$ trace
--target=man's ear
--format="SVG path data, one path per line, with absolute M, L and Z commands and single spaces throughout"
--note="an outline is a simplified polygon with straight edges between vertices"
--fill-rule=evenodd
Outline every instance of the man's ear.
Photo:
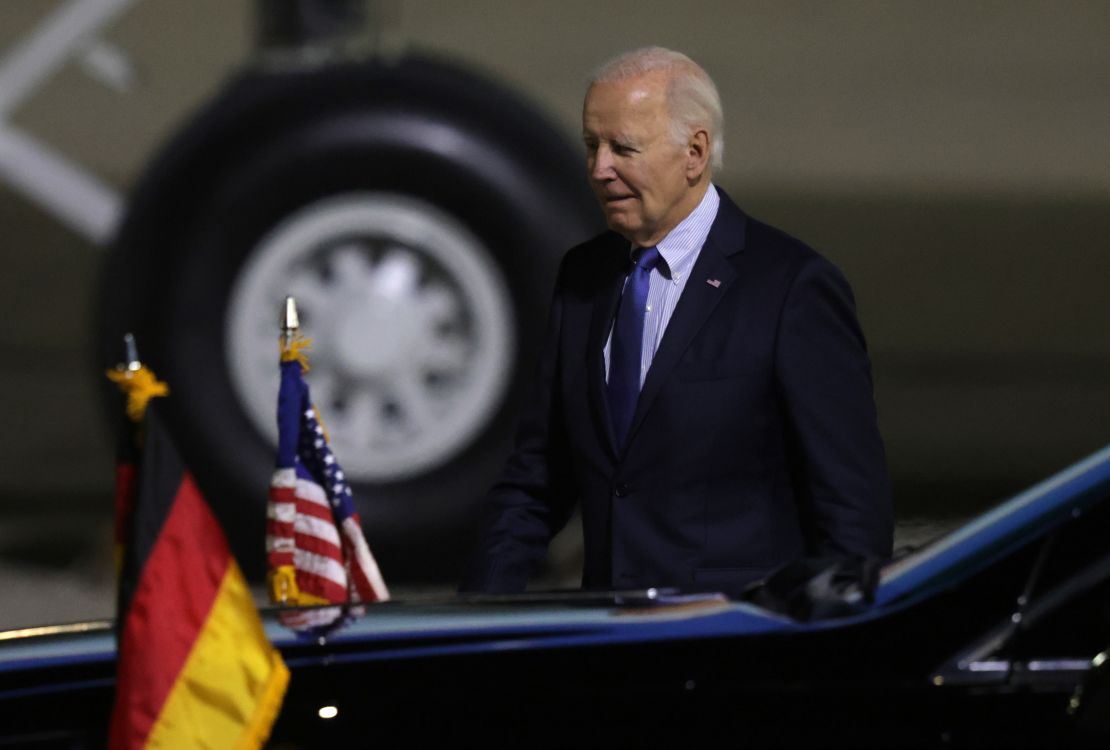
M 710 141 L 708 132 L 704 129 L 698 129 L 693 132 L 688 142 L 687 149 L 686 175 L 688 180 L 695 182 L 700 178 L 707 168 L 709 157 Z

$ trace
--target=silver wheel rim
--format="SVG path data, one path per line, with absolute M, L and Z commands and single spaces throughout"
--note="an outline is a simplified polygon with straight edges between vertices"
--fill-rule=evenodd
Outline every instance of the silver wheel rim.
M 284 219 L 253 248 L 231 291 L 225 341 L 233 386 L 250 420 L 276 446 L 276 404 L 278 377 L 278 319 L 285 294 L 297 298 L 303 335 L 313 340 L 307 379 L 345 473 L 356 481 L 387 482 L 418 476 L 446 463 L 469 445 L 490 421 L 504 397 L 514 352 L 512 310 L 504 277 L 484 246 L 465 226 L 430 203 L 391 193 L 349 193 L 314 202 Z

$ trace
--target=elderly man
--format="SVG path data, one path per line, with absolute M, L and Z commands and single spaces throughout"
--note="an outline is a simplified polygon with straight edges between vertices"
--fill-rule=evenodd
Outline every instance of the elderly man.
M 548 542 L 580 503 L 584 537 L 584 587 L 594 588 L 673 587 L 736 593 L 783 564 L 808 556 L 888 556 L 892 546 L 892 514 L 883 447 L 878 434 L 868 359 L 849 287 L 837 268 L 799 241 L 746 215 L 711 180 L 723 157 L 722 116 L 717 90 L 705 71 L 681 53 L 653 47 L 628 53 L 603 67 L 589 85 L 582 114 L 589 178 L 611 230 L 567 252 L 559 273 L 536 388 L 521 417 L 515 448 L 499 481 L 490 492 L 479 545 L 461 589 L 503 593 L 523 590 L 544 556 Z

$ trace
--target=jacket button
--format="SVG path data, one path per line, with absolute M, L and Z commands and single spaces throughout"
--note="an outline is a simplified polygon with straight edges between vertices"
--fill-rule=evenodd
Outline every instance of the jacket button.
M 630 488 L 628 484 L 624 483 L 618 483 L 614 489 L 614 495 L 617 497 L 624 497 L 630 492 Z

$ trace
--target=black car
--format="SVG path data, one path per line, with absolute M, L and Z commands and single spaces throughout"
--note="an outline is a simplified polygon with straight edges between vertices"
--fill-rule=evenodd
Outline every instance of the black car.
M 1110 545 L 1110 452 L 1110 446 L 941 538 L 872 571 L 860 562 L 802 561 L 773 575 L 740 600 L 677 591 L 559 592 L 370 605 L 330 632 L 297 633 L 280 624 L 289 612 L 265 612 L 267 633 L 282 652 L 293 676 L 270 746 L 286 748 L 476 741 L 498 746 L 707 744 L 711 742 L 766 747 L 824 743 L 877 747 L 1106 747 L 1110 741 Z M 103 745 L 114 686 L 114 642 L 110 622 L 0 632 L 0 747 L 97 747 Z

